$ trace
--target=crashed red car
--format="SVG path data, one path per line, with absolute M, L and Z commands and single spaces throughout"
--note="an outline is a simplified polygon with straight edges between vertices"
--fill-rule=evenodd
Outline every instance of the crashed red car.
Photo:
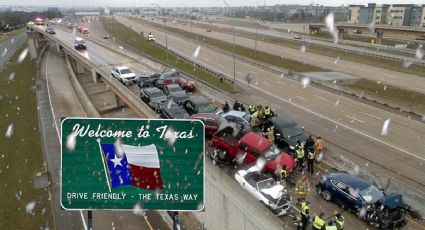
M 190 117 L 193 119 L 199 120 L 203 122 L 205 127 L 205 134 L 206 138 L 210 138 L 218 129 L 220 125 L 221 122 L 219 116 L 215 114 L 211 113 L 197 113 L 199 114 L 194 114 Z
M 195 82 L 193 81 L 188 80 L 182 77 L 170 77 L 163 79 L 159 79 L 157 83 L 159 88 L 162 88 L 164 85 L 177 84 L 184 90 L 188 92 L 192 92 L 196 90 Z
M 281 151 L 272 143 L 264 137 L 254 132 L 245 133 L 239 140 L 238 135 L 232 127 L 227 126 L 214 134 L 212 138 L 211 147 L 221 152 L 219 155 L 227 160 L 232 160 L 236 159 L 236 162 L 248 165 L 261 165 L 261 163 L 256 161 L 263 159 L 265 163 L 264 164 L 263 172 L 273 175 L 279 175 L 280 169 L 285 165 L 288 171 L 292 171 L 296 166 L 295 160 L 286 153 Z

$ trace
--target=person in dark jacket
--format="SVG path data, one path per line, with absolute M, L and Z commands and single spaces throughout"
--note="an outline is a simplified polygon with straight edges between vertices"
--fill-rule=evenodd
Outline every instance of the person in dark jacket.
M 240 111 L 245 112 L 246 112 L 246 110 L 245 106 L 241 103 L 240 104 Z
M 240 110 L 240 107 L 241 105 L 238 101 L 237 99 L 233 105 L 233 110 L 238 111 Z
M 226 113 L 230 111 L 230 107 L 228 103 L 229 102 L 225 102 L 225 103 L 222 108 L 224 114 L 225 113 Z
M 311 151 L 315 152 L 314 151 L 314 146 L 315 142 L 313 138 L 312 139 L 312 135 L 308 135 L 310 136 L 306 139 L 304 147 L 305 148 L 304 151 L 305 153 L 309 153 Z M 307 155 L 306 156 L 307 158 Z

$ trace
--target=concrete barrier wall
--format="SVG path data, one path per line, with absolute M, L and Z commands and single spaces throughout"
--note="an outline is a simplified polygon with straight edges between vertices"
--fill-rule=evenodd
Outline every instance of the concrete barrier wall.
M 88 117 L 101 117 L 94 105 L 90 100 L 77 78 L 71 66 L 70 59 L 69 61 L 68 55 L 65 55 L 65 60 L 67 68 L 67 72 L 71 83 L 77 97 Z

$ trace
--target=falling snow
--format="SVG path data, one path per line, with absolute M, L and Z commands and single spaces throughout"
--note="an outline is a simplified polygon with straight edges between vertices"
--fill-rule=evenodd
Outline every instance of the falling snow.
M 258 171 L 261 172 L 262 172 L 263 169 L 266 163 L 266 159 L 262 157 L 259 157 L 256 162 L 256 165 L 255 165 Z
M 143 214 L 143 209 L 142 211 L 140 203 L 136 203 L 133 208 L 133 212 L 135 215 L 142 216 Z
M 198 46 L 192 55 L 193 58 L 197 58 L 199 54 L 200 48 L 202 47 Z
M 402 62 L 404 63 L 401 65 L 405 68 L 409 68 L 413 63 L 412 61 L 406 60 Z
M 417 59 L 422 59 L 424 55 L 424 52 L 422 48 L 420 47 L 419 47 L 416 49 L 415 56 Z
M 7 54 L 8 50 L 6 46 L 3 51 L 1 56 L 3 57 Z
M 336 64 L 340 61 L 340 57 L 339 56 L 334 60 L 334 64 Z
M 300 51 L 303 53 L 307 52 L 306 51 L 306 47 L 307 46 L 303 45 L 300 47 Z
M 326 16 L 325 21 L 326 26 L 329 32 L 333 37 L 334 39 L 334 43 L 338 43 L 338 32 L 334 23 L 334 15 L 335 14 L 331 13 L 330 14 Z
M 10 138 L 11 138 L 11 137 L 13 134 L 14 129 L 14 125 L 12 124 L 10 124 L 7 129 L 6 134 L 5 132 L 5 137 Z
M 306 77 L 304 77 L 301 81 L 301 83 L 303 87 L 304 90 L 310 83 L 310 78 Z
M 164 140 L 168 143 L 169 146 L 173 146 L 176 140 L 176 136 L 174 134 L 175 131 L 174 128 L 170 127 L 168 127 L 164 136 Z
M 8 81 L 13 81 L 15 77 L 15 72 L 13 72 L 11 73 L 10 74 L 8 78 Z
M 114 144 L 114 149 L 116 153 L 116 155 L 120 158 L 122 158 L 124 155 L 124 151 L 122 146 L 122 142 L 121 138 L 117 138 Z
M 385 119 L 384 125 L 383 123 L 381 134 L 382 136 L 386 136 L 388 134 L 389 128 L 390 123 L 391 119 L 387 119 L 386 121 Z
M 20 54 L 18 58 L 17 63 L 22 63 L 25 59 L 28 53 L 28 48 L 25 48 Z
M 32 201 L 28 203 L 25 207 L 26 212 L 30 214 L 32 214 L 35 207 L 36 203 L 35 201 Z
M 76 141 L 77 133 L 75 132 L 73 132 L 67 136 L 66 146 L 68 150 L 73 151 L 74 151 L 76 145 Z

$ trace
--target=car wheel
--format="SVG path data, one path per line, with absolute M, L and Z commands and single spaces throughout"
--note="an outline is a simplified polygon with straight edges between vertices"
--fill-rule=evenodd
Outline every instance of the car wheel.
M 332 194 L 327 190 L 323 190 L 322 192 L 321 190 L 322 197 L 327 201 L 331 201 L 332 199 Z

